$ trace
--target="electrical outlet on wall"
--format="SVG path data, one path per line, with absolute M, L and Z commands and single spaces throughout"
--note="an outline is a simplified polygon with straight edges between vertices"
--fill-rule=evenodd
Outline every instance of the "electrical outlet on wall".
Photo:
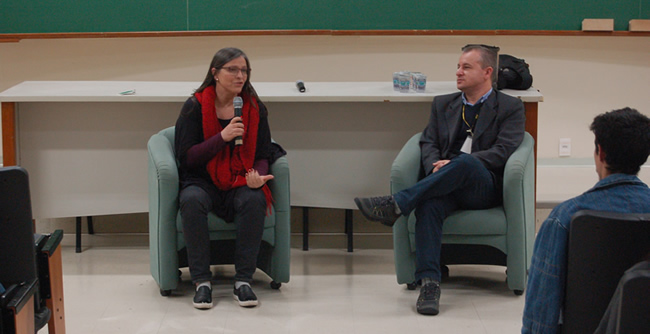
M 571 138 L 560 138 L 559 143 L 559 156 L 562 157 L 567 157 L 571 155 Z

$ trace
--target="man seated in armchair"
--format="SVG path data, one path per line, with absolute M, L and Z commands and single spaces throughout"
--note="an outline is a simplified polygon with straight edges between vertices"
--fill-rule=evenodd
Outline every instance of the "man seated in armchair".
M 423 284 L 415 307 L 420 314 L 435 315 L 439 313 L 441 269 L 440 257 L 442 242 L 442 222 L 454 211 L 466 209 L 486 209 L 500 205 L 503 197 L 502 192 L 504 167 L 509 157 L 523 141 L 525 129 L 525 113 L 523 104 L 520 100 L 497 91 L 495 86 L 499 48 L 483 45 L 467 45 L 462 50 L 456 73 L 459 92 L 434 98 L 429 122 L 420 139 L 422 162 L 426 176 L 415 185 L 391 196 L 364 198 L 355 198 L 356 204 L 367 219 L 380 222 L 391 227 L 401 215 L 407 216 L 415 209 L 416 266 L 415 279 Z

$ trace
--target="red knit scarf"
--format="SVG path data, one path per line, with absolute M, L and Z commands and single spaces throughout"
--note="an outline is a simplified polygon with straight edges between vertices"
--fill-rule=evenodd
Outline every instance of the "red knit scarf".
M 242 118 L 244 126 L 243 144 L 234 147 L 231 153 L 231 148 L 228 144 L 213 158 L 207 163 L 207 170 L 213 182 L 220 190 L 225 191 L 239 187 L 247 186 L 245 175 L 254 165 L 259 121 L 259 106 L 247 96 L 242 96 L 244 103 L 242 110 Z M 223 129 L 217 117 L 215 105 L 216 91 L 214 86 L 209 86 L 202 91 L 194 94 L 201 106 L 202 112 L 204 139 L 206 140 L 221 132 Z M 269 187 L 265 183 L 263 190 L 267 204 L 267 216 L 271 213 L 273 199 Z

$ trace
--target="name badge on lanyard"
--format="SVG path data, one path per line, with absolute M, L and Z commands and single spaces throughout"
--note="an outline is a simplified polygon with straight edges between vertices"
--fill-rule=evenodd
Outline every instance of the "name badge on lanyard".
M 470 129 L 466 130 L 468 134 L 462 146 L 460 151 L 469 154 L 471 153 L 472 145 L 473 130 L 472 128 L 465 118 L 465 106 L 463 103 L 462 114 L 462 118 L 465 124 Z M 474 122 L 476 122 L 478 118 L 478 112 L 475 116 Z
M 472 136 L 473 135 L 469 134 L 468 135 L 465 140 L 465 141 L 462 146 L 460 151 L 465 153 L 470 154 L 471 153 L 472 145 Z

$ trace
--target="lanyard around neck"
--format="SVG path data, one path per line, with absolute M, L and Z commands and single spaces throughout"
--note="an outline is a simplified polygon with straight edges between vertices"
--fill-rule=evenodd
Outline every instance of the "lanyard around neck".
M 473 127 L 477 126 L 476 125 L 476 122 L 480 114 L 476 113 L 474 122 L 474 126 L 470 126 L 465 117 L 465 104 L 463 104 L 462 111 L 462 118 L 464 122 L 468 127 L 470 129 L 466 130 L 472 138 L 473 136 Z

